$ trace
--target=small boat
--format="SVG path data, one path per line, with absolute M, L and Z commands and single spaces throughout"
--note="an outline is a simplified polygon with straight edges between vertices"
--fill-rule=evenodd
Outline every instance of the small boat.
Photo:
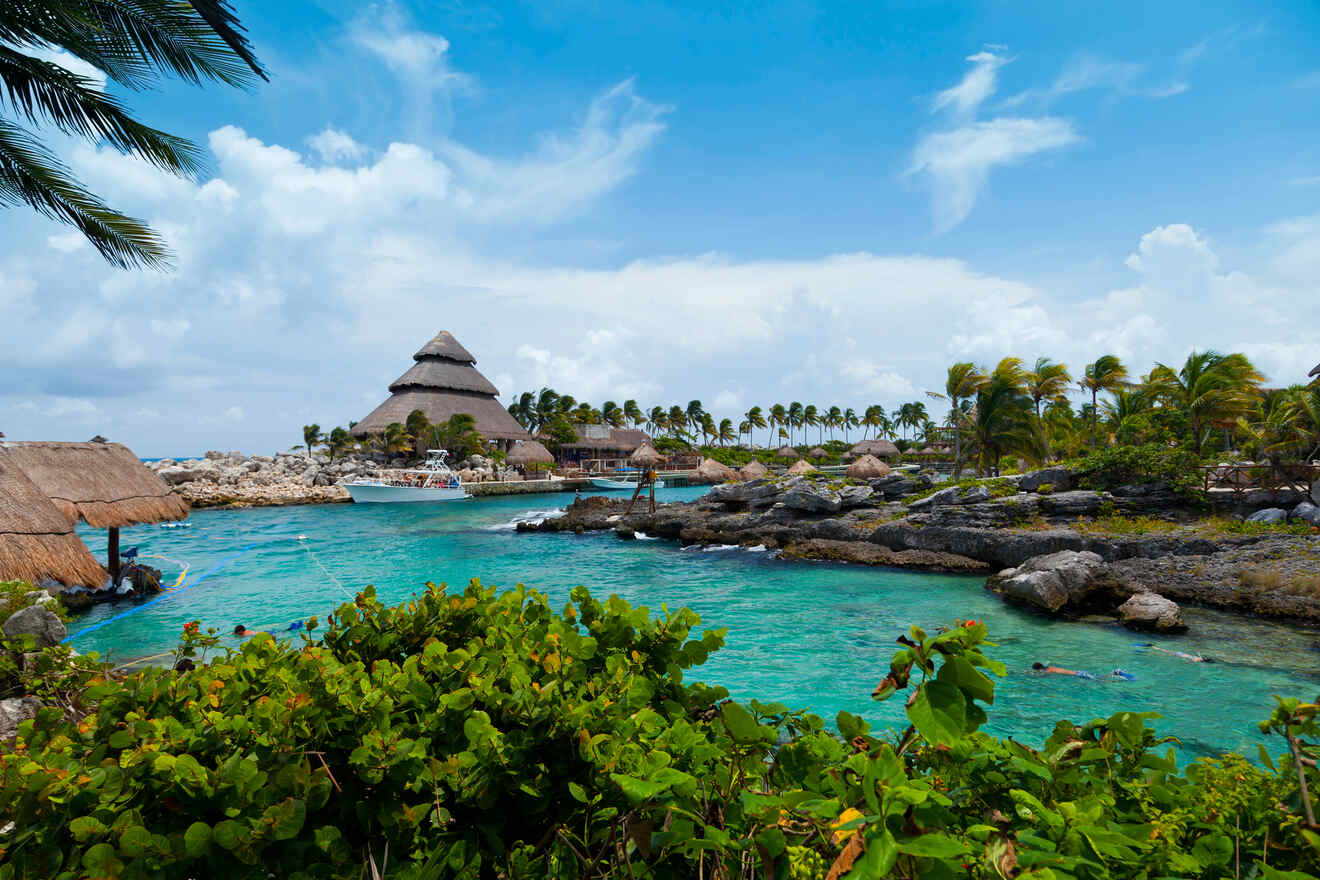
M 402 471 L 400 477 L 385 479 L 358 479 L 344 484 L 355 503 L 435 502 L 461 500 L 471 497 L 462 486 L 461 477 L 446 464 L 447 453 L 443 450 L 428 450 L 426 461 L 419 468 Z
M 635 490 L 638 485 L 638 480 L 618 480 L 606 478 L 591 478 L 591 482 L 596 488 L 608 490 Z M 663 481 L 657 479 L 654 484 L 656 489 L 662 489 L 666 487 Z

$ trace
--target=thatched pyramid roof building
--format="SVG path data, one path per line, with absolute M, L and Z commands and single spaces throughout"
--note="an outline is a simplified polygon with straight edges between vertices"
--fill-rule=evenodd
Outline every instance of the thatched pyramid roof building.
M 412 410 L 421 410 L 432 424 L 447 422 L 454 414 L 465 413 L 473 417 L 478 431 L 485 440 L 507 443 L 530 439 L 529 435 L 497 400 L 498 389 L 475 369 L 476 359 L 447 331 L 442 331 L 414 354 L 414 365 L 390 385 L 391 396 L 349 430 L 355 438 L 362 439 L 372 434 L 383 434 L 389 423 L 404 423 Z
M 29 480 L 48 497 L 71 524 L 81 520 L 96 528 L 115 528 L 185 519 L 189 508 L 162 480 L 145 467 L 132 451 L 122 444 L 103 442 L 5 442 L 3 447 L 12 464 L 22 470 Z
M 851 447 L 850 453 L 855 456 L 870 455 L 879 458 L 896 458 L 900 455 L 900 451 L 894 443 L 884 438 L 864 439 Z
M 4 448 L 0 448 L 0 580 L 16 579 L 35 584 L 50 580 L 69 586 L 80 585 L 98 588 L 105 583 L 108 574 L 95 560 L 75 533 L 69 521 L 51 501 L 26 475 Z

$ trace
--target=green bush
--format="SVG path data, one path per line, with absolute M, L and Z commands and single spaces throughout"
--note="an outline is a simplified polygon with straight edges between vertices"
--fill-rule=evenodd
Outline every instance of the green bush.
M 1081 488 L 1106 491 L 1112 491 L 1122 486 L 1164 482 L 1187 503 L 1198 506 L 1206 503 L 1198 458 L 1191 451 L 1152 444 L 1141 446 L 1115 446 L 1097 450 L 1067 465 L 1074 473 Z
M 559 615 L 544 596 L 522 588 L 499 594 L 475 582 L 459 596 L 433 586 L 398 609 L 381 606 L 370 589 L 332 615 L 324 638 L 286 646 L 263 634 L 187 674 L 149 670 L 120 681 L 102 677 L 85 694 L 98 710 L 78 723 L 51 707 L 23 726 L 13 752 L 0 756 L 0 829 L 0 877 L 349 877 L 429 878 L 953 877 L 1126 878 L 1254 876 L 1285 879 L 1316 868 L 1319 837 L 1304 827 L 1292 759 L 1258 769 L 1236 756 L 1196 762 L 1181 773 L 1141 715 L 1127 712 L 1079 725 L 1061 721 L 1039 750 L 981 733 L 1003 666 L 986 657 L 986 626 L 968 621 L 936 634 L 911 629 L 873 696 L 903 699 L 909 726 L 876 737 L 862 718 L 840 712 L 833 732 L 815 716 L 778 705 L 729 701 L 725 690 L 684 680 L 723 640 L 722 630 L 693 636 L 699 618 L 686 609 L 656 617 L 615 597 L 600 603 L 581 587 Z M 1265 724 L 1314 757 L 1314 706 L 1291 701 Z M 214 640 L 187 630 L 183 652 L 214 644 Z
M 1042 483 L 1038 485 L 1036 492 L 1040 495 L 1049 495 L 1053 494 L 1053 485 L 1050 483 Z

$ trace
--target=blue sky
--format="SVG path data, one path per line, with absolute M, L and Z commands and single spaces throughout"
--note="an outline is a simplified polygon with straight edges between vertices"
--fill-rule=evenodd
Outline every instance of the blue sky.
M 365 414 L 435 329 L 453 330 L 507 397 L 546 382 L 580 397 L 669 404 L 699 397 L 723 416 L 775 402 L 891 406 L 939 386 L 948 362 L 1048 355 L 1077 366 L 1113 350 L 1141 371 L 1200 346 L 1247 351 L 1276 383 L 1297 382 L 1320 356 L 1320 112 L 1320 10 L 1313 2 L 1112 4 L 996 3 L 759 4 L 727 9 L 655 3 L 235 3 L 273 77 L 248 93 L 177 85 L 128 99 L 144 119 L 210 147 L 214 171 L 199 182 L 172 181 L 107 151 L 60 143 L 69 164 L 120 208 L 152 220 L 180 254 L 168 277 L 110 270 L 62 230 L 19 210 L 0 213 L 0 368 L 13 378 L 0 389 L 0 427 L 10 438 L 113 436 L 150 455 L 219 447 L 266 451 L 296 442 L 301 423 L 341 424 Z

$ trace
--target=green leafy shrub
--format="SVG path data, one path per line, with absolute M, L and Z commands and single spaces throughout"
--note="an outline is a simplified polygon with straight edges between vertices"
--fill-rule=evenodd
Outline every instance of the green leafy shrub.
M 1053 494 L 1053 485 L 1050 483 L 1042 483 L 1038 485 L 1036 492 L 1040 495 L 1049 495 Z
M 75 723 L 51 708 L 24 724 L 12 753 L 0 755 L 0 829 L 0 877 L 362 877 L 380 869 L 393 878 L 976 877 L 1111 878 L 1265 876 L 1316 868 L 1319 838 L 1306 828 L 1292 758 L 1259 769 L 1234 756 L 1192 764 L 1184 774 L 1140 714 L 1126 712 L 1080 725 L 1061 721 L 1039 750 L 981 732 L 1004 667 L 986 656 L 986 626 L 967 621 L 934 635 L 912 628 L 873 696 L 903 699 L 908 727 L 876 736 L 862 718 L 840 712 L 834 732 L 815 716 L 776 704 L 730 702 L 724 690 L 684 679 L 724 642 L 721 630 L 695 635 L 698 617 L 686 609 L 656 617 L 615 597 L 601 603 L 579 587 L 561 614 L 553 613 L 545 596 L 521 587 L 499 595 L 475 582 L 458 596 L 434 586 L 398 609 L 380 605 L 370 590 L 335 612 L 322 639 L 289 646 L 262 635 L 184 675 L 160 670 L 92 683 L 86 698 L 100 702 L 95 714 Z M 1318 735 L 1303 705 L 1282 704 L 1292 714 L 1281 724 L 1305 757 Z
M 1187 503 L 1196 506 L 1205 505 L 1205 495 L 1197 457 L 1188 450 L 1151 444 L 1140 446 L 1115 446 L 1096 450 L 1068 465 L 1074 473 L 1081 488 L 1105 491 L 1112 491 L 1122 486 L 1161 483 L 1165 483 Z

